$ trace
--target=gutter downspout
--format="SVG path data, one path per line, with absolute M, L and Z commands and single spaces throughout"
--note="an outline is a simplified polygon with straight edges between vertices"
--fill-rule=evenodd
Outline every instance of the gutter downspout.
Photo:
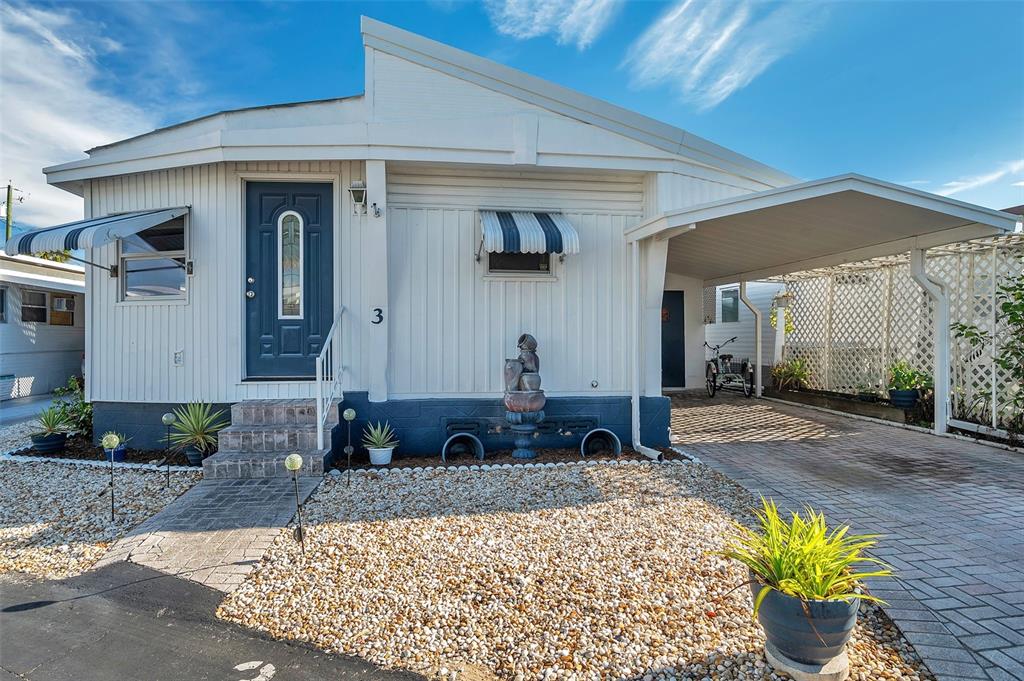
M 752 313 L 755 320 L 755 358 L 754 362 L 755 370 L 755 397 L 762 397 L 763 384 L 762 371 L 762 319 L 763 315 L 760 309 L 755 306 L 747 296 L 747 282 L 742 280 L 739 284 L 739 298 Z M 784 328 L 784 322 L 780 323 L 777 317 L 777 328 L 780 327 Z
M 640 434 L 641 364 L 642 342 L 642 280 L 640 269 L 640 243 L 637 239 L 631 243 L 631 259 L 633 275 L 632 326 L 632 358 L 631 425 L 632 445 L 634 449 L 650 459 L 660 462 L 664 460 L 663 454 L 656 450 L 642 445 Z
M 911 249 L 911 274 L 915 281 L 934 303 L 933 333 L 934 355 L 934 398 L 935 402 L 934 431 L 938 434 L 945 434 L 948 430 L 948 422 L 950 411 L 950 319 L 948 291 L 945 284 L 927 274 L 925 267 L 925 250 L 920 248 Z

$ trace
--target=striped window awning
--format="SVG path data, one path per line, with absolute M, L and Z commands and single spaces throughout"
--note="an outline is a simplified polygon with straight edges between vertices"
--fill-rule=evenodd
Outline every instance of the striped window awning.
M 30 232 L 13 237 L 6 243 L 4 251 L 9 255 L 30 255 L 42 252 L 87 249 L 105 245 L 130 236 L 188 213 L 189 207 L 174 208 L 132 212 L 78 221 Z
M 481 210 L 482 248 L 489 253 L 542 253 L 575 254 L 581 249 L 578 232 L 562 213 L 526 212 L 514 212 Z

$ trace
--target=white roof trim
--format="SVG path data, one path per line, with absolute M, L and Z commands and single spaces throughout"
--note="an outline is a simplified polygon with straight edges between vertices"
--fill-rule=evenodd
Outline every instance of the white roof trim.
M 663 150 L 770 185 L 792 183 L 796 178 L 673 126 L 526 73 L 379 21 L 363 16 L 360 21 L 364 45 L 443 73 L 534 104 L 549 110 L 605 129 Z
M 663 213 L 626 230 L 626 239 L 630 242 L 655 236 L 666 231 L 714 219 L 801 201 L 846 191 L 858 192 L 962 218 L 967 223 L 975 223 L 1007 232 L 1014 232 L 1019 216 L 902 186 L 869 177 L 851 173 L 739 196 Z
M 0 269 L 0 284 L 12 284 L 23 287 L 73 293 L 85 293 L 85 281 L 77 281 L 64 278 L 49 276 L 14 270 Z

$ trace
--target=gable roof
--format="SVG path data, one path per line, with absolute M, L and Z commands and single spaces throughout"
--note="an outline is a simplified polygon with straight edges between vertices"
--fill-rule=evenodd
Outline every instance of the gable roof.
M 87 179 L 221 161 L 326 159 L 333 160 L 376 158 L 391 161 L 414 160 L 483 164 L 535 164 L 541 150 L 552 166 L 568 165 L 616 170 L 678 172 L 710 177 L 751 191 L 795 182 L 795 178 L 667 124 L 387 24 L 363 16 L 361 27 L 367 58 L 365 94 L 350 97 L 237 109 L 204 116 L 88 150 L 89 157 L 44 168 L 48 182 L 80 195 Z M 386 56 L 395 63 L 405 63 L 466 85 L 471 99 L 475 89 L 481 99 L 497 95 L 553 115 L 541 118 L 540 134 L 535 116 L 513 109 L 497 114 L 481 112 L 474 117 L 455 122 L 446 116 L 422 116 L 412 105 L 402 102 L 374 111 L 375 92 L 383 93 L 385 86 L 374 66 Z M 537 135 L 546 135 L 546 148 L 538 150 Z M 570 135 L 557 126 L 564 124 L 579 128 Z
M 794 177 L 681 129 L 657 120 L 512 68 L 388 24 L 363 16 L 360 21 L 364 45 L 383 52 L 536 105 L 548 110 L 597 126 L 673 154 L 677 154 L 770 185 L 788 184 L 798 180 Z

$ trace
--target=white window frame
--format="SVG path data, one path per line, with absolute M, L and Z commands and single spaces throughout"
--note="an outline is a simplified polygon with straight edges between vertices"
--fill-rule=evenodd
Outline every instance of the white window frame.
M 21 323 L 32 324 L 49 324 L 50 316 L 50 296 L 46 291 L 28 288 L 22 288 L 21 303 L 19 311 L 19 316 Z M 37 293 L 43 295 L 44 299 L 44 303 L 42 307 L 46 314 L 44 321 L 30 321 L 24 320 L 24 315 L 23 311 L 25 307 L 25 293 Z M 39 308 L 40 306 L 30 304 L 29 308 Z
M 304 272 L 304 236 L 305 226 L 303 217 L 295 210 L 286 210 L 279 215 L 276 228 L 277 233 L 277 310 L 279 319 L 302 319 L 304 315 L 304 293 L 305 289 Z M 283 250 L 283 221 L 288 215 L 295 216 L 299 224 L 299 311 L 297 315 L 284 315 L 283 310 L 283 271 L 284 267 Z
M 548 271 L 534 270 L 492 270 L 490 264 L 491 253 L 485 253 L 486 257 L 480 259 L 483 267 L 483 279 L 497 281 L 525 281 L 550 282 L 558 280 L 558 270 L 561 264 L 560 254 L 548 253 L 549 267 Z
M 187 212 L 183 217 L 183 231 L 184 249 L 172 251 L 156 251 L 149 253 L 125 253 L 122 239 L 117 239 L 118 263 L 118 303 L 130 305 L 160 304 L 167 303 L 177 304 L 187 302 L 189 296 L 191 276 L 188 269 L 190 260 L 191 214 Z M 127 283 L 127 269 L 125 265 L 126 261 L 137 260 L 152 260 L 175 259 L 180 258 L 185 261 L 185 289 L 180 294 L 168 295 L 158 295 L 130 298 L 126 295 Z
M 738 323 L 740 306 L 739 291 L 739 287 L 726 287 L 721 290 L 719 306 L 719 313 L 720 317 L 719 321 L 722 323 Z M 736 308 L 736 319 L 730 320 L 726 320 L 724 301 L 725 303 L 725 295 L 727 292 L 735 294 Z
M 76 326 L 76 315 L 77 307 L 75 295 L 71 293 L 49 293 L 48 298 L 47 313 L 49 325 L 71 327 Z M 71 316 L 71 324 L 53 324 L 53 312 L 68 312 Z M 55 301 L 59 299 L 71 301 L 71 309 L 61 311 L 54 308 Z

